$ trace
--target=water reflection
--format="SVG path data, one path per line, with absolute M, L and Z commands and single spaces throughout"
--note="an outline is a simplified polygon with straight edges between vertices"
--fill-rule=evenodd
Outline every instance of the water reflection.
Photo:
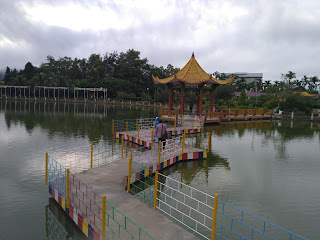
M 56 202 L 53 198 L 49 198 L 49 204 L 45 207 L 46 221 L 46 237 L 50 240 L 86 240 L 88 239 L 82 232 L 75 224 L 72 220 L 65 212 Z
M 217 154 L 208 151 L 208 158 L 206 159 L 190 161 L 181 161 L 176 164 L 172 167 L 166 169 L 162 171 L 164 175 L 171 175 L 176 172 L 180 175 L 180 181 L 188 185 L 192 182 L 195 181 L 208 184 L 209 170 L 214 167 L 219 166 L 223 166 L 226 170 L 230 171 L 230 166 L 227 160 Z
M 126 109 L 130 109 L 130 107 L 124 107 L 123 109 L 117 108 L 111 105 L 89 104 L 80 104 L 48 102 L 24 102 L 18 101 L 14 102 L 10 101 L 0 101 L 0 112 L 4 110 L 6 123 L 8 130 L 12 124 L 23 124 L 28 132 L 31 134 L 36 127 L 40 127 L 48 132 L 50 136 L 57 134 L 63 135 L 65 137 L 89 137 L 90 141 L 97 141 L 101 139 L 105 140 L 112 137 L 112 131 L 111 127 L 112 123 L 112 119 L 127 119 L 139 117 L 154 117 L 156 109 L 132 107 L 132 110 L 126 112 Z

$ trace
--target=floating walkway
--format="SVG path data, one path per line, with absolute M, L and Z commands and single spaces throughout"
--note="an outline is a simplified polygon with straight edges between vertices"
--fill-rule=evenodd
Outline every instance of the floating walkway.
M 218 195 L 211 195 L 198 190 L 183 183 L 174 177 L 167 177 L 160 171 L 178 162 L 196 159 L 206 159 L 211 148 L 211 134 L 199 133 L 202 125 L 201 121 L 176 121 L 169 129 L 170 134 L 165 144 L 153 142 L 153 119 L 134 119 L 136 120 L 113 121 L 114 136 L 121 139 L 120 143 L 94 143 L 74 149 L 67 149 L 58 153 L 46 153 L 46 182 L 49 188 L 49 192 L 55 200 L 89 239 L 172 239 L 264 239 L 306 239 L 222 201 L 218 199 Z M 140 147 L 128 149 L 124 141 L 138 142 Z M 194 128 L 188 128 L 188 124 L 192 124 Z

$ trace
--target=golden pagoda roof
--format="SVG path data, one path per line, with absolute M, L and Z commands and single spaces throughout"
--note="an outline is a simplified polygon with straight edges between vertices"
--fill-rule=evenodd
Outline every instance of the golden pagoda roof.
M 188 85 L 198 85 L 202 83 L 210 84 L 215 84 L 224 85 L 230 83 L 234 80 L 234 77 L 229 78 L 231 79 L 225 80 L 220 80 L 212 77 L 212 75 L 205 72 L 198 63 L 195 58 L 193 53 L 191 58 L 185 66 L 179 71 L 173 75 L 169 77 L 163 79 L 159 79 L 159 77 L 154 77 L 156 76 L 152 75 L 153 81 L 154 79 L 155 84 L 166 84 L 170 83 L 183 82 Z

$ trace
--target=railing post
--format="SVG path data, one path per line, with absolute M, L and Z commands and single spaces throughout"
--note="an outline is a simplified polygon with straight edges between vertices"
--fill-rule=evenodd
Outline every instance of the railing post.
M 112 121 L 112 132 L 114 135 L 114 118 Z
M 183 120 L 184 116 L 185 115 L 181 114 L 181 125 L 183 128 Z
M 129 160 L 128 173 L 127 189 L 127 192 L 130 192 L 130 182 L 132 170 L 132 153 L 133 149 L 130 149 L 131 153 Z
M 126 135 L 128 135 L 128 122 L 126 122 Z
M 218 198 L 218 194 L 215 194 L 214 201 L 213 217 L 212 225 L 211 240 L 214 240 L 215 238 L 215 232 L 216 222 L 217 206 Z
M 208 136 L 208 148 L 207 152 L 209 152 L 211 149 L 211 134 L 209 131 Z
M 123 158 L 124 148 L 124 139 L 122 136 L 121 141 L 122 146 L 121 149 L 121 155 L 122 157 L 120 158 Z
M 140 128 L 139 123 L 137 126 L 138 134 L 138 138 L 139 140 L 139 136 Z
M 93 142 L 91 142 L 91 169 L 93 166 Z
M 176 117 L 174 120 L 174 130 L 176 130 Z
M 66 194 L 67 196 L 66 195 L 67 200 L 66 198 L 67 202 L 67 208 L 70 208 L 70 171 L 68 167 L 67 171 L 67 175 L 66 188 Z
M 151 149 L 153 149 L 153 138 L 154 134 L 154 130 L 152 127 L 151 138 Z
M 158 171 L 156 171 L 155 178 L 155 182 L 154 197 L 154 204 L 153 209 L 156 209 L 157 200 L 157 196 L 158 182 Z
M 102 231 L 102 239 L 105 240 L 105 222 L 106 216 L 105 218 L 106 206 L 106 195 L 103 195 L 102 206 L 102 229 L 101 227 Z
M 136 118 L 136 130 L 138 130 L 138 118 Z
M 184 153 L 184 149 L 185 137 L 185 132 L 182 136 L 182 155 Z
M 161 140 L 159 140 L 159 155 L 158 164 L 160 164 L 161 160 L 161 151 L 162 145 L 161 144 Z
M 45 167 L 46 165 L 45 174 L 45 182 L 47 186 L 48 184 L 48 152 L 46 152 L 45 155 L 45 160 L 46 162 Z

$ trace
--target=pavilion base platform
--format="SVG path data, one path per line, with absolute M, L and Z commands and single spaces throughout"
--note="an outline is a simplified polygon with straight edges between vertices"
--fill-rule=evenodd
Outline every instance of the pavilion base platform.
M 227 115 L 220 118 L 216 117 L 208 117 L 204 119 L 204 124 L 218 123 L 219 124 L 222 122 L 230 121 L 245 120 L 260 120 L 271 119 L 272 117 L 272 115 L 268 114 L 264 114 L 262 115 Z M 171 121 L 173 122 L 175 118 L 175 116 L 171 116 L 165 115 L 159 117 L 167 121 Z
M 240 120 L 258 120 L 271 119 L 272 117 L 272 115 L 268 115 L 264 114 L 265 115 L 232 115 L 224 116 L 221 120 L 221 121 L 225 121 Z

